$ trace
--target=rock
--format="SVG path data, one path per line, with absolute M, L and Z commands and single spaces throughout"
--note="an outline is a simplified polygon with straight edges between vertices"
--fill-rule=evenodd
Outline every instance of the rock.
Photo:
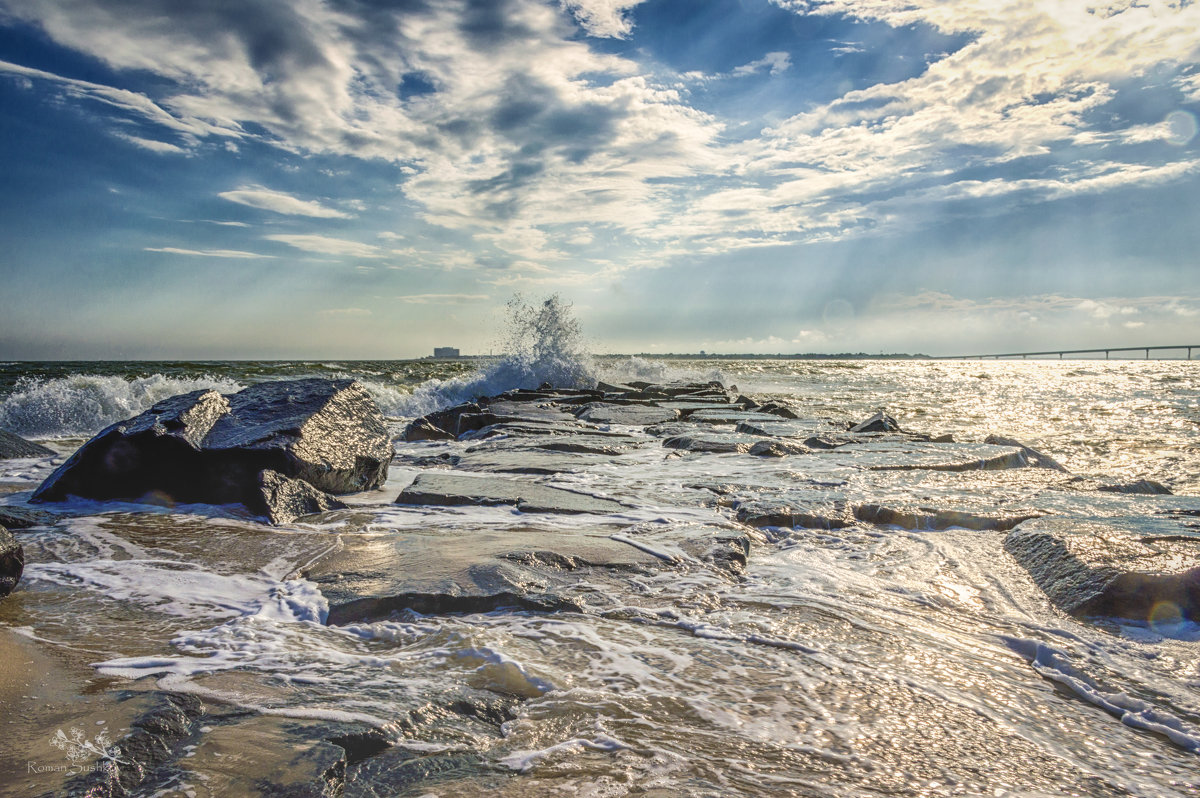
M 0 506 L 0 524 L 10 529 L 22 529 L 37 526 L 47 526 L 55 523 L 58 517 L 54 514 L 41 510 L 16 506 Z
M 842 445 L 822 456 L 842 460 L 857 467 L 880 471 L 930 470 L 935 471 L 960 472 L 980 470 L 996 470 L 1027 467 L 1028 462 L 1022 451 L 1013 447 L 985 444 L 941 444 L 910 440 L 880 440 L 867 443 L 858 443 Z
M 349 380 L 311 379 L 262 383 L 227 396 L 205 389 L 165 400 L 135 418 L 108 427 L 84 445 L 35 490 L 32 501 L 61 501 L 72 495 L 88 498 L 139 500 L 150 495 L 160 502 L 240 503 L 250 507 L 261 506 L 260 472 L 271 469 L 291 479 L 300 479 L 325 492 L 343 494 L 376 488 L 385 481 L 393 450 L 380 410 L 360 384 Z
M 10 432 L 0 429 L 0 459 L 28 458 L 53 456 L 57 453 L 44 446 L 26 440 Z
M 745 453 L 759 440 L 755 437 L 737 434 L 720 435 L 716 434 L 692 434 L 670 437 L 663 440 L 662 447 L 696 452 L 719 453 Z
M 454 474 L 426 472 L 418 475 L 410 485 L 397 497 L 396 504 L 452 506 L 457 505 L 515 505 L 520 512 L 581 513 L 617 513 L 628 509 L 625 505 L 614 500 L 532 482 L 494 477 L 477 477 Z
M 870 418 L 851 427 L 849 431 L 853 433 L 874 432 L 900 432 L 901 430 L 897 421 L 882 410 Z
M 835 429 L 827 422 L 815 419 L 799 420 L 784 420 L 777 417 L 761 415 L 752 420 L 743 420 L 738 423 L 736 428 L 739 433 L 769 437 L 806 437 L 821 433 L 832 433 Z
M 769 423 L 778 419 L 778 417 L 756 411 L 741 410 L 732 405 L 724 408 L 703 409 L 691 413 L 688 417 L 688 421 L 707 424 L 725 424 L 732 425 L 764 423 Z
M 584 534 L 562 532 L 545 526 L 498 530 L 481 527 L 468 527 L 448 531 L 388 536 L 343 536 L 343 546 L 308 566 L 301 575 L 315 583 L 329 602 L 328 625 L 338 625 L 380 619 L 402 609 L 427 614 L 491 612 L 506 607 L 538 612 L 581 611 L 577 587 L 580 582 L 602 579 L 605 571 L 631 571 L 642 573 L 665 566 L 659 558 L 632 545 L 613 539 L 608 533 Z
M 1071 518 L 1049 517 L 1023 523 L 1007 535 L 1004 546 L 1029 573 L 1054 604 L 1076 617 L 1105 616 L 1145 622 L 1200 621 L 1200 537 L 1186 526 L 1165 519 L 1129 518 Z
M 755 408 L 759 412 L 766 413 L 788 419 L 796 419 L 800 418 L 793 408 L 784 403 L 776 401 L 769 401 Z
M 1159 495 L 1173 495 L 1172 491 L 1160 483 L 1150 480 L 1144 479 L 1124 484 L 1101 486 L 1097 490 L 1113 493 Z
M 1033 448 L 1026 446 L 1011 438 L 995 435 L 988 435 L 984 442 L 988 444 L 1015 447 L 1020 449 L 1025 456 L 1029 466 L 1066 472 L 1068 470 L 1051 457 Z
M 301 517 L 336 509 L 346 509 L 347 505 L 301 480 L 290 479 L 273 470 L 265 470 L 259 473 L 260 497 L 262 501 L 255 506 L 248 506 L 252 511 L 265 516 L 274 524 L 282 524 L 289 523 Z
M 22 574 L 25 560 L 23 548 L 6 528 L 0 526 L 0 598 L 9 595 L 16 587 Z
M 643 426 L 676 420 L 681 416 L 678 410 L 653 406 L 619 405 L 603 403 L 593 403 L 583 407 L 577 415 L 580 420 L 596 424 L 612 424 L 632 426 Z
M 760 440 L 749 449 L 750 454 L 762 457 L 781 457 L 793 455 L 808 454 L 813 451 L 803 444 L 791 441 L 781 440 Z
M 401 435 L 402 439 L 409 442 L 425 440 L 456 439 L 460 433 L 459 420 L 463 414 L 477 414 L 483 412 L 483 408 L 477 403 L 471 402 L 461 404 L 420 417 L 409 424 Z
M 850 508 L 845 501 L 750 501 L 738 503 L 736 517 L 738 521 L 756 527 L 774 527 L 820 529 L 828 530 L 848 527 L 855 521 Z
M 1027 513 L 1011 515 L 981 514 L 925 507 L 897 509 L 875 504 L 866 504 L 853 508 L 856 520 L 882 526 L 894 526 L 915 530 L 943 530 L 951 528 L 962 528 L 976 530 L 1007 531 L 1025 521 L 1040 517 L 1042 513 Z

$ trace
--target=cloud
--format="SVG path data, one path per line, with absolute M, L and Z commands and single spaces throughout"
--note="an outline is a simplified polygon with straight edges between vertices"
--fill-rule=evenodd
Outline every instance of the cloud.
M 790 54 L 784 52 L 769 52 L 763 58 L 735 68 L 732 73 L 736 77 L 744 76 L 764 71 L 773 76 L 778 75 L 788 70 L 791 66 Z
M 627 11 L 641 4 L 645 0 L 561 0 L 563 7 L 572 13 L 588 34 L 595 37 L 624 38 L 632 31 L 632 24 L 626 15 Z
M 282 243 L 301 250 L 325 255 L 344 256 L 364 258 L 377 258 L 385 256 L 377 247 L 359 242 L 313 234 L 275 234 L 264 236 L 265 239 Z
M 143 149 L 160 154 L 187 154 L 188 150 L 182 147 L 162 141 L 148 139 L 128 134 L 116 133 L 116 136 Z
M 198 250 L 170 247 L 146 247 L 143 251 L 190 256 L 239 259 L 271 259 L 277 256 L 268 255 L 236 250 Z
M 430 293 L 426 294 L 419 294 L 399 296 L 396 299 L 409 304 L 461 304 L 487 301 L 491 297 L 481 294 L 449 293 Z
M 317 218 L 352 218 L 349 214 L 333 209 L 325 207 L 314 201 L 302 200 L 286 193 L 264 188 L 260 186 L 248 186 L 219 193 L 219 197 L 238 204 L 286 215 L 293 215 Z
M 956 212 L 1018 207 L 1189 179 L 1200 170 L 1192 149 L 1157 145 L 1195 135 L 1187 117 L 1139 118 L 1129 112 L 1145 89 L 1199 97 L 1200 5 L 1153 0 L 1098 11 L 1083 3 L 965 0 L 773 0 L 796 14 L 838 17 L 892 27 L 894 37 L 919 38 L 934 30 L 959 42 L 951 53 L 929 53 L 918 75 L 851 88 L 803 109 L 767 101 L 758 117 L 732 121 L 705 110 L 684 81 L 633 50 L 621 57 L 593 39 L 630 36 L 637 0 L 441 0 L 369 4 L 351 0 L 299 0 L 293 3 L 181 3 L 169 0 L 6 0 L 7 14 L 41 28 L 54 42 L 100 60 L 118 75 L 153 75 L 148 95 L 0 62 L 0 72 L 57 86 L 64 95 L 179 137 L 177 145 L 136 134 L 138 146 L 193 150 L 208 139 L 271 147 L 297 155 L 386 161 L 404 175 L 398 189 L 422 221 L 469 239 L 473 259 L 578 264 L 577 249 L 601 241 L 634 254 L 630 261 L 651 266 L 672 258 L 917 229 Z M 259 186 L 242 186 L 219 196 L 251 207 L 310 218 L 348 218 L 350 213 Z M 785 81 L 793 71 L 787 53 L 772 52 L 727 74 Z M 363 243 L 320 244 L 322 253 L 376 257 Z M 858 43 L 834 42 L 834 62 Z M 348 197 L 341 208 L 366 207 Z

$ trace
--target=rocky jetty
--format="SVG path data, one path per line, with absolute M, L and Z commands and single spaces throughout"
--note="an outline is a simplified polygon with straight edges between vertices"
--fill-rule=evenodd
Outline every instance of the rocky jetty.
M 377 488 L 385 480 L 393 451 L 380 409 L 360 385 L 350 380 L 309 379 L 261 383 L 227 396 L 206 389 L 167 399 L 132 419 L 111 425 L 89 441 L 42 483 L 31 499 L 36 502 L 62 501 L 71 496 L 95 499 L 121 499 L 166 504 L 184 503 L 241 504 L 277 522 L 288 521 L 306 508 L 325 509 L 335 506 L 323 493 L 344 494 Z M 304 485 L 286 485 L 281 479 L 297 481 Z

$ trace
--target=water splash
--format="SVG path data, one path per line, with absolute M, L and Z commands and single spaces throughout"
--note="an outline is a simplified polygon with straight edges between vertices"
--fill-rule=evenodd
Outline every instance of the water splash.
M 12 393 L 0 403 L 0 428 L 31 438 L 41 439 L 89 436 L 111 424 L 137 415 L 163 399 L 200 389 L 210 388 L 223 393 L 236 392 L 244 386 L 228 379 L 209 377 L 182 379 L 154 374 L 147 377 L 127 379 L 119 376 L 77 375 L 52 379 L 20 379 Z
M 505 354 L 468 375 L 447 380 L 432 379 L 416 388 L 400 409 L 402 415 L 417 416 L 458 403 L 519 388 L 532 389 L 547 384 L 557 388 L 591 388 L 597 383 L 592 356 L 586 351 L 578 321 L 574 316 L 571 305 L 555 294 L 531 305 L 518 293 L 507 304 L 507 323 L 502 345 Z

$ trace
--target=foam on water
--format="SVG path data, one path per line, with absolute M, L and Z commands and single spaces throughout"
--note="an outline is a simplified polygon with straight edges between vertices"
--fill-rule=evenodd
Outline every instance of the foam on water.
M 201 389 L 212 389 L 224 393 L 236 392 L 244 387 L 229 379 L 209 377 L 190 379 L 173 378 L 159 374 L 135 378 L 80 374 L 56 379 L 20 379 L 11 394 L 0 401 L 0 428 L 30 438 L 40 439 L 91 436 L 110 424 L 138 415 L 158 402 L 173 396 Z

